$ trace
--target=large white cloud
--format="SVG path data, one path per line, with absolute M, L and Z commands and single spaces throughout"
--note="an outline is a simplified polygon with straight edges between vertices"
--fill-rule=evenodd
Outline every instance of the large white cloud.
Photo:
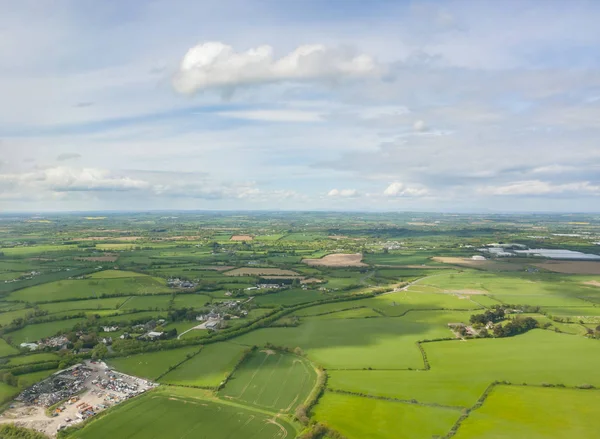
M 234 87 L 240 85 L 270 83 L 285 81 L 296 81 L 334 79 L 345 77 L 362 77 L 376 75 L 381 69 L 373 58 L 365 54 L 357 54 L 348 50 L 329 48 L 320 44 L 300 46 L 283 57 L 276 59 L 272 46 L 265 45 L 239 52 L 235 51 L 231 46 L 218 42 L 205 42 L 192 47 L 185 55 L 173 80 L 174 88 L 180 93 L 189 94 L 212 87 Z
M 408 186 L 400 182 L 393 182 L 384 190 L 383 195 L 390 197 L 420 197 L 425 196 L 429 194 L 429 190 L 427 188 L 420 186 Z
M 46 190 L 60 192 L 93 191 L 121 191 L 147 189 L 151 186 L 148 182 L 125 176 L 116 175 L 107 170 L 92 168 L 73 168 L 60 166 L 16 174 L 0 174 L 0 185 L 8 185 L 21 188 L 35 190 Z

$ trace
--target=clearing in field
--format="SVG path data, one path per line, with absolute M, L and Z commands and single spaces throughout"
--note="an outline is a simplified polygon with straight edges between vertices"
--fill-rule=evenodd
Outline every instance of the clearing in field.
M 232 241 L 251 241 L 253 240 L 253 236 L 249 235 L 234 235 L 229 239 Z
M 443 408 L 422 406 L 336 393 L 326 392 L 320 399 L 314 410 L 315 419 L 328 425 L 346 437 L 353 439 L 367 438 L 372 439 L 405 439 L 440 437 L 446 434 L 461 415 L 459 410 Z
M 368 265 L 362 262 L 362 254 L 358 253 L 354 254 L 330 254 L 318 259 L 303 259 L 302 262 L 312 266 L 337 267 L 363 267 Z
M 220 396 L 263 408 L 273 411 L 278 411 L 287 413 L 291 412 L 300 404 L 305 401 L 315 384 L 317 375 L 314 369 L 307 360 L 292 354 L 265 349 L 252 353 L 233 374 L 228 381 L 224 389 L 220 391 Z
M 498 386 L 490 394 L 481 408 L 472 411 L 467 419 L 461 424 L 455 437 L 457 439 L 477 439 L 482 438 L 509 439 L 520 437 L 531 439 L 540 439 L 551 438 L 556 439 L 589 438 L 597 437 L 600 427 L 600 419 L 597 414 L 600 403 L 600 390 L 588 390 L 515 386 Z
M 205 388 L 216 388 L 233 370 L 236 365 L 248 349 L 248 347 L 226 342 L 221 342 L 205 346 L 200 353 L 168 373 L 160 379 L 160 382 L 171 384 Z
M 264 268 L 242 267 L 224 273 L 225 275 L 230 276 L 299 276 L 299 274 L 291 270 L 282 269 L 276 268 Z
M 110 414 L 90 422 L 87 426 L 73 434 L 71 438 L 92 439 L 103 439 L 108 437 L 133 439 L 198 438 L 222 439 L 239 438 L 266 439 L 278 439 L 293 438 L 295 434 L 294 428 L 284 420 L 272 418 L 268 415 L 248 409 L 219 403 L 213 400 L 206 399 L 202 391 L 192 389 L 168 388 L 151 392 L 123 404 Z

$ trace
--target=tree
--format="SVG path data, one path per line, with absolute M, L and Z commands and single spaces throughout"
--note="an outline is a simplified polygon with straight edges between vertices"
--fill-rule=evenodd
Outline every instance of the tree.
M 102 343 L 98 343 L 94 348 L 92 352 L 92 359 L 94 360 L 101 359 L 107 355 L 108 353 L 108 348 Z

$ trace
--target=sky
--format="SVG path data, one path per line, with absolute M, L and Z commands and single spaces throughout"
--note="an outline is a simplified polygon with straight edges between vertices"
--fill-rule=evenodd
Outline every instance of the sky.
M 53 0 L 0 0 L 0 212 L 18 211 L 131 210 L 213 210 L 520 211 L 600 212 L 600 1 L 492 1 L 220 0 L 216 1 L 184 0 Z

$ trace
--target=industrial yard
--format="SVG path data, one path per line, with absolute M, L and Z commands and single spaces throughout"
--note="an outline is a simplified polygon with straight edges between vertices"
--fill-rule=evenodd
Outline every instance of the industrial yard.
M 123 374 L 113 370 L 103 362 L 87 361 L 59 372 L 25 390 L 17 397 L 12 405 L 0 417 L 0 423 L 11 423 L 39 431 L 51 437 L 55 437 L 58 431 L 70 426 L 76 425 L 110 407 L 142 393 L 159 385 L 147 380 Z

